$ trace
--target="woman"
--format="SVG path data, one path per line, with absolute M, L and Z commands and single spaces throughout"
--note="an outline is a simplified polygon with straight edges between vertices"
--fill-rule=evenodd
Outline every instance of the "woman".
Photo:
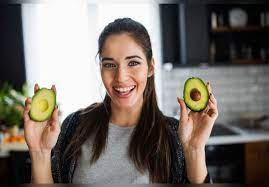
M 154 61 L 152 54 L 150 38 L 146 29 L 139 23 L 129 18 L 125 18 L 116 20 L 105 27 L 99 38 L 99 55 L 102 81 L 106 89 L 106 95 L 102 103 L 96 103 L 85 109 L 70 114 L 64 121 L 60 129 L 58 118 L 58 108 L 55 108 L 51 119 L 41 123 L 31 121 L 28 115 L 31 104 L 31 98 L 27 99 L 24 113 L 25 125 L 25 135 L 32 162 L 32 182 L 37 183 L 69 182 L 78 183 L 93 183 L 97 182 L 110 183 L 196 183 L 210 182 L 206 166 L 205 155 L 205 144 L 210 135 L 213 125 L 218 115 L 217 102 L 212 93 L 209 83 L 207 84 L 210 94 L 210 98 L 207 108 L 201 112 L 188 112 L 183 99 L 177 98 L 181 108 L 180 120 L 164 116 L 158 107 L 156 97 L 154 82 Z M 40 88 L 35 84 L 35 92 Z M 51 89 L 56 92 L 56 88 L 52 85 Z

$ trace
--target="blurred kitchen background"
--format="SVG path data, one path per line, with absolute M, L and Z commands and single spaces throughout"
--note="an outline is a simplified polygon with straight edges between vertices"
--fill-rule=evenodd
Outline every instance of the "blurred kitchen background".
M 214 182 L 219 183 L 245 183 L 249 184 L 269 182 L 269 41 L 269 2 L 265 0 L 236 0 L 232 1 L 222 0 L 116 0 L 96 0 L 58 1 L 54 3 L 23 1 L 18 3 L 6 1 L 0 4 L 0 178 L 0 183 L 24 183 L 30 181 L 30 161 L 23 135 L 23 125 L 21 113 L 25 97 L 33 95 L 33 87 L 36 82 L 42 87 L 50 87 L 55 83 L 57 90 L 57 100 L 61 113 L 61 121 L 70 113 L 87 106 L 94 102 L 103 100 L 104 92 L 99 73 L 98 61 L 96 57 L 98 36 L 105 25 L 119 17 L 130 17 L 142 23 L 148 30 L 152 41 L 153 53 L 156 63 L 156 83 L 159 105 L 164 113 L 178 118 L 179 107 L 175 96 L 182 96 L 184 83 L 187 78 L 197 76 L 211 83 L 214 94 L 218 101 L 219 115 L 206 148 L 208 170 Z

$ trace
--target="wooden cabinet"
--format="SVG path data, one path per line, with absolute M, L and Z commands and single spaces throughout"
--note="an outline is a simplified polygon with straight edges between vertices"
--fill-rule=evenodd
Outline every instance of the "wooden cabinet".
M 245 144 L 245 176 L 246 182 L 247 184 L 262 183 L 268 183 L 269 181 L 269 142 L 260 142 L 256 143 L 249 143 Z

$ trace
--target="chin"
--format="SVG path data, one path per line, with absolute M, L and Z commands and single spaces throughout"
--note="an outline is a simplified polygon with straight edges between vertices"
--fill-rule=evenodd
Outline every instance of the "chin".
M 136 107 L 135 106 L 137 102 L 133 100 L 127 100 L 121 101 L 123 100 L 118 100 L 113 104 L 116 104 L 118 107 L 123 108 L 127 108 L 125 109 L 130 108 Z

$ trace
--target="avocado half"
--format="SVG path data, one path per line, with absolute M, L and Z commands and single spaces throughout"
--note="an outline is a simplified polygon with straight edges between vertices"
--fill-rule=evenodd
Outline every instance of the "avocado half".
M 44 121 L 50 118 L 54 110 L 56 103 L 56 95 L 54 91 L 50 89 L 45 88 L 41 88 L 36 92 L 32 98 L 31 108 L 29 114 L 30 118 L 35 121 L 40 122 Z
M 191 77 L 185 81 L 183 95 L 184 100 L 188 108 L 193 111 L 198 112 L 204 110 L 207 106 L 209 98 L 209 93 L 207 88 L 205 84 L 201 78 L 195 77 Z

